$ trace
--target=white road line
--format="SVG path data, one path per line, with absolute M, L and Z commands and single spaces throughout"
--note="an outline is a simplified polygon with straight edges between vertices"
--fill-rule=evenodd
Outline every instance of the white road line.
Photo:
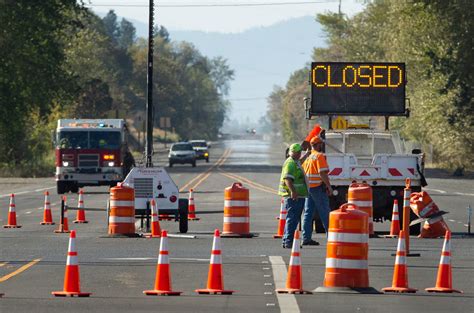
M 41 192 L 42 191 L 54 189 L 56 187 L 48 187 L 44 188 L 36 189 L 35 192 Z
M 39 192 L 50 189 L 54 189 L 56 187 L 45 187 L 47 188 L 42 188 L 33 190 L 29 190 L 17 192 L 12 192 L 16 195 L 29 194 L 27 193 Z M 0 195 L 0 199 L 10 197 L 11 193 L 6 194 Z
M 287 273 L 286 266 L 285 262 L 281 256 L 269 256 L 270 263 L 272 264 L 272 267 L 275 285 L 276 288 L 284 288 L 285 286 Z M 280 312 L 285 313 L 299 313 L 300 311 L 299 307 L 296 300 L 295 296 L 291 294 L 283 294 L 275 293 L 280 307 Z
M 448 219 L 448 221 L 452 222 L 456 222 L 456 221 L 452 219 Z
M 26 214 L 31 214 L 32 212 L 31 211 L 27 211 L 27 212 L 24 213 Z
M 443 190 L 435 189 L 427 188 L 423 188 L 427 191 L 432 191 L 444 194 L 448 193 L 447 192 Z
M 455 192 L 455 194 L 465 196 L 474 196 L 474 194 L 468 193 Z

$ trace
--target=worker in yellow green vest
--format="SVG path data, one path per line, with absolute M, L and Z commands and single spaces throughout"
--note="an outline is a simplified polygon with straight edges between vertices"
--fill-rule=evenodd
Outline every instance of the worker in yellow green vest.
M 305 174 L 301 165 L 301 160 L 302 148 L 300 144 L 295 143 L 290 146 L 289 151 L 289 156 L 283 164 L 279 187 L 279 195 L 283 197 L 285 207 L 287 212 L 286 223 L 282 243 L 283 248 L 292 248 L 294 233 L 300 221 L 303 210 L 304 209 L 305 199 L 308 195 L 308 186 L 305 178 Z

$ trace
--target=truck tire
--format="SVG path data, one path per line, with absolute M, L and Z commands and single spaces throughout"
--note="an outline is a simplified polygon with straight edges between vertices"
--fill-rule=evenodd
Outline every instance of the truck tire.
M 192 163 L 192 167 L 196 167 L 196 161 L 193 161 Z
M 67 192 L 68 192 L 67 183 L 62 181 L 57 181 L 57 194 L 63 194 Z
M 173 167 L 173 163 L 171 162 L 169 162 L 169 167 L 172 168 Z
M 209 163 L 209 158 L 206 158 L 206 163 Z
M 187 233 L 188 231 L 188 199 L 179 199 L 179 209 L 178 207 L 179 213 L 179 232 L 182 233 Z
M 77 184 L 73 183 L 71 183 L 69 189 L 72 193 L 77 193 L 79 192 L 79 188 Z

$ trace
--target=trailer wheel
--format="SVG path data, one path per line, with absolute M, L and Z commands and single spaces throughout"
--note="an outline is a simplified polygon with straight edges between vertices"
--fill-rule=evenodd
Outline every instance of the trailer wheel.
M 179 232 L 182 233 L 187 233 L 188 231 L 188 199 L 179 199 L 179 209 L 178 207 L 179 213 Z

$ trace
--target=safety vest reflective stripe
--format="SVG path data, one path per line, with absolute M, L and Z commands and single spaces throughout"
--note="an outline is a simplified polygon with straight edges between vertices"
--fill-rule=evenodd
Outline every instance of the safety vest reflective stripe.
M 211 254 L 210 263 L 211 264 L 222 264 L 222 256 L 219 254 Z
M 307 174 L 306 176 L 309 178 L 320 178 L 320 175 L 318 174 Z
M 348 202 L 348 203 L 358 205 L 356 206 L 363 207 L 371 207 L 373 205 L 372 201 L 365 201 L 353 200 L 349 199 Z
M 328 232 L 328 242 L 338 242 L 357 243 L 367 243 L 368 241 L 368 234 L 347 233 Z
M 110 200 L 110 206 L 113 207 L 125 207 L 134 206 L 134 201 L 118 200 Z
M 67 260 L 66 265 L 78 265 L 78 259 L 77 255 L 75 256 L 67 256 Z
M 227 207 L 245 207 L 249 206 L 249 201 L 237 200 L 225 200 L 224 202 L 224 206 Z
M 113 216 L 109 216 L 109 223 L 133 223 L 135 222 L 135 218 L 133 217 L 125 217 Z
M 228 217 L 224 216 L 224 223 L 249 223 L 250 220 L 249 217 Z
M 422 209 L 422 211 L 418 214 L 422 217 L 426 217 L 425 216 L 430 210 L 432 210 L 434 203 L 435 202 L 430 202 L 430 203 L 426 205 L 426 207 Z
M 335 268 L 356 269 L 367 269 L 368 267 L 368 261 L 366 260 L 354 260 L 344 259 L 326 258 L 326 268 Z

